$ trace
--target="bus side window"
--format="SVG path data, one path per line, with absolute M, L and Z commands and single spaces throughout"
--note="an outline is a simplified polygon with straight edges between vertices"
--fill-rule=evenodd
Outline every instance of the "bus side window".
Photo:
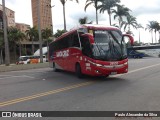
M 72 46 L 75 47 L 80 47 L 79 41 L 78 34 L 74 34 L 73 37 L 73 41 Z
M 81 40 L 82 50 L 83 54 L 89 57 L 92 57 L 92 53 L 91 46 L 89 40 L 89 38 L 87 37 L 83 37 L 82 35 Z

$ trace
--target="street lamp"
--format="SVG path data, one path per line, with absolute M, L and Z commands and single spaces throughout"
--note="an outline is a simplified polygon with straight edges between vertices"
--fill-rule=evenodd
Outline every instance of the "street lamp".
M 10 65 L 10 58 L 9 47 L 8 43 L 7 30 L 7 22 L 6 18 L 5 5 L 5 0 L 2 0 L 3 12 L 3 22 L 4 30 L 3 28 L 4 32 L 4 36 L 5 46 L 5 65 L 8 66 Z
M 51 19 L 52 17 L 52 8 L 55 7 L 55 5 L 52 5 L 52 7 L 49 3 L 49 5 L 46 5 L 46 6 L 51 8 Z M 51 27 L 52 33 L 54 36 L 53 25 L 53 19 L 52 22 Z
M 41 22 L 40 11 L 40 0 L 37 0 L 37 4 L 38 2 L 37 6 L 38 18 L 38 28 L 39 38 L 39 42 L 40 56 L 40 63 L 43 63 L 43 56 L 42 43 L 42 38 L 41 29 L 41 25 L 40 20 Z

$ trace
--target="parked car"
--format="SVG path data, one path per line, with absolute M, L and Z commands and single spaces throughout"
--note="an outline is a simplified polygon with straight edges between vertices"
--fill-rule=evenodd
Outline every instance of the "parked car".
M 31 56 L 21 56 L 17 59 L 19 60 L 15 63 L 18 65 L 19 64 L 26 64 L 30 63 Z
M 139 52 L 135 50 L 131 50 L 129 51 L 128 52 L 128 57 L 131 58 L 143 58 L 145 56 L 144 53 Z

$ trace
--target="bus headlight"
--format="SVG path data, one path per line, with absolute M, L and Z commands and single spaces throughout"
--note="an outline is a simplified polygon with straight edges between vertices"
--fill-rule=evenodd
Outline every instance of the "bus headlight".
M 124 65 L 128 65 L 128 62 L 125 62 Z
M 88 62 L 98 67 L 104 66 L 103 65 L 92 62 L 88 60 Z
M 103 65 L 99 64 L 95 64 L 96 66 L 101 67 Z

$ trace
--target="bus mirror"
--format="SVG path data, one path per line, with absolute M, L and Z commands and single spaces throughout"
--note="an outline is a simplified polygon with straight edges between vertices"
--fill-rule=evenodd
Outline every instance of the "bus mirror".
M 125 41 L 127 43 L 126 41 L 128 41 L 132 46 L 134 42 L 134 39 L 131 35 L 127 34 L 123 34 L 122 41 Z

